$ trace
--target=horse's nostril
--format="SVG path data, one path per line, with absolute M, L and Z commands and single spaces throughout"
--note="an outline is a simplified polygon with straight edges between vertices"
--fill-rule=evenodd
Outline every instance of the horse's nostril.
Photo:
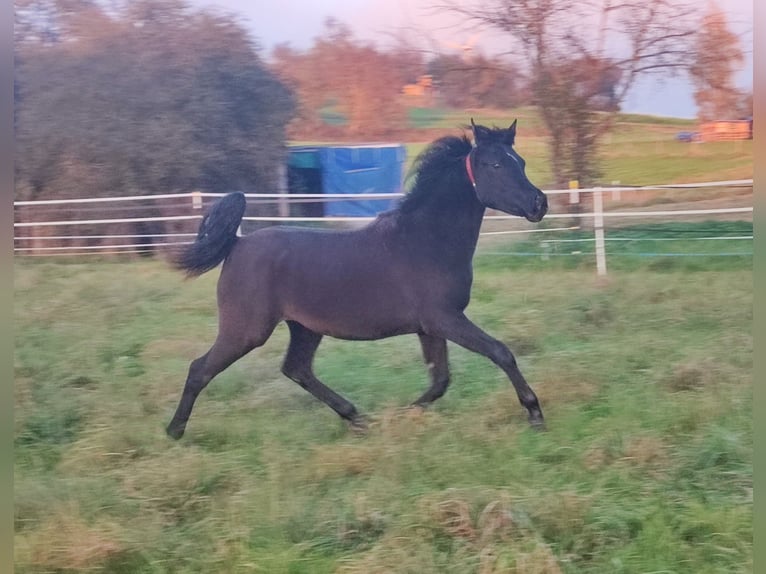
M 543 210 L 547 210 L 548 205 L 547 198 L 544 194 L 540 193 L 537 198 L 536 201 L 536 205 L 538 212 Z

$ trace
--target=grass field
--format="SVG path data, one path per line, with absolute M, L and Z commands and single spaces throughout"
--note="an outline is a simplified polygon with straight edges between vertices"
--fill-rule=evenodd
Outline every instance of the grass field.
M 269 342 L 219 376 L 201 396 L 184 438 L 176 443 L 163 435 L 191 359 L 204 352 L 215 333 L 215 272 L 187 282 L 159 261 L 65 262 L 17 259 L 15 270 L 16 397 L 15 558 L 17 572 L 189 573 L 193 572 L 344 573 L 740 573 L 752 571 L 751 258 L 732 258 L 715 270 L 674 259 L 662 266 L 640 257 L 597 282 L 592 265 L 493 255 L 503 244 L 480 248 L 470 317 L 510 345 L 547 413 L 548 432 L 532 432 L 508 382 L 490 362 L 451 345 L 452 386 L 446 396 L 427 412 L 402 409 L 426 387 L 426 375 L 414 336 L 367 343 L 326 340 L 318 352 L 317 374 L 376 420 L 367 436 L 351 435 L 335 414 L 278 373 L 288 334 L 281 326 Z M 691 242 L 675 249 L 697 249 Z
M 481 237 L 469 317 L 510 346 L 544 407 L 549 431 L 532 431 L 507 379 L 487 360 L 450 345 L 452 384 L 446 395 L 426 412 L 404 408 L 428 385 L 426 373 L 414 335 L 373 342 L 322 341 L 315 366 L 319 376 L 375 421 L 366 436 L 351 434 L 336 415 L 278 372 L 287 343 L 287 328 L 281 325 L 267 344 L 220 374 L 200 397 L 183 440 L 174 443 L 163 432 L 175 408 L 190 361 L 207 350 L 216 333 L 215 286 L 218 270 L 188 282 L 160 260 L 107 258 L 15 258 L 15 566 L 18 573 L 102 572 L 109 574 L 232 573 L 455 574 L 723 574 L 752 572 L 752 240 L 708 238 L 753 236 L 752 221 L 606 220 L 608 278 L 596 278 L 591 230 Z M 752 141 L 688 145 L 674 141 L 676 131 L 693 129 L 688 121 L 626 115 L 604 146 L 604 184 L 638 185 L 752 178 Z M 544 127 L 531 108 L 509 111 L 416 111 L 410 122 L 424 134 L 407 142 L 409 161 L 439 132 L 453 133 L 472 116 L 480 123 L 503 125 L 519 117 L 518 150 L 527 160 L 530 180 L 549 189 Z M 678 190 L 605 196 L 606 209 L 752 205 L 752 189 Z M 487 222 L 486 230 L 524 229 L 531 226 L 517 221 Z M 537 227 L 562 226 L 563 219 L 549 219 Z

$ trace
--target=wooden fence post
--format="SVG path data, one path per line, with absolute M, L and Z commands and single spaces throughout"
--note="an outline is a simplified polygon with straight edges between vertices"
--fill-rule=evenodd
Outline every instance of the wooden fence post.
M 575 204 L 579 203 L 579 192 L 578 190 L 579 186 L 579 182 L 576 180 L 570 180 L 569 183 L 570 194 L 569 195 L 569 204 Z

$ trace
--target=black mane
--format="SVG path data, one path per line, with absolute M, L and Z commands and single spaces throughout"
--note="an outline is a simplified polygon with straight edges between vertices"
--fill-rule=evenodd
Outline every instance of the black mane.
M 462 162 L 473 146 L 467 136 L 462 137 L 452 136 L 446 136 L 436 140 L 430 145 L 416 158 L 412 167 L 405 180 L 415 179 L 412 188 L 400 201 L 398 207 L 401 212 L 408 213 L 420 207 L 434 192 L 438 188 L 441 195 L 441 201 L 448 201 L 448 197 L 454 197 L 457 189 L 465 176 Z M 440 185 L 434 185 L 438 178 Z

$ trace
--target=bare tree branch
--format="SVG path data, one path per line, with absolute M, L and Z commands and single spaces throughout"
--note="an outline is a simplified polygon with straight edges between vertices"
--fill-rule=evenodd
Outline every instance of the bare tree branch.
M 615 114 L 639 78 L 650 73 L 673 73 L 687 68 L 693 48 L 692 41 L 696 32 L 696 4 L 667 0 L 620 1 L 616 0 L 481 0 L 468 4 L 452 0 L 441 0 L 433 8 L 459 15 L 464 22 L 483 30 L 492 30 L 503 33 L 519 48 L 517 55 L 524 61 L 525 72 L 531 77 L 534 100 L 550 133 L 551 159 L 556 184 L 563 185 L 568 179 L 591 180 L 597 175 L 596 149 L 600 137 L 613 127 Z

